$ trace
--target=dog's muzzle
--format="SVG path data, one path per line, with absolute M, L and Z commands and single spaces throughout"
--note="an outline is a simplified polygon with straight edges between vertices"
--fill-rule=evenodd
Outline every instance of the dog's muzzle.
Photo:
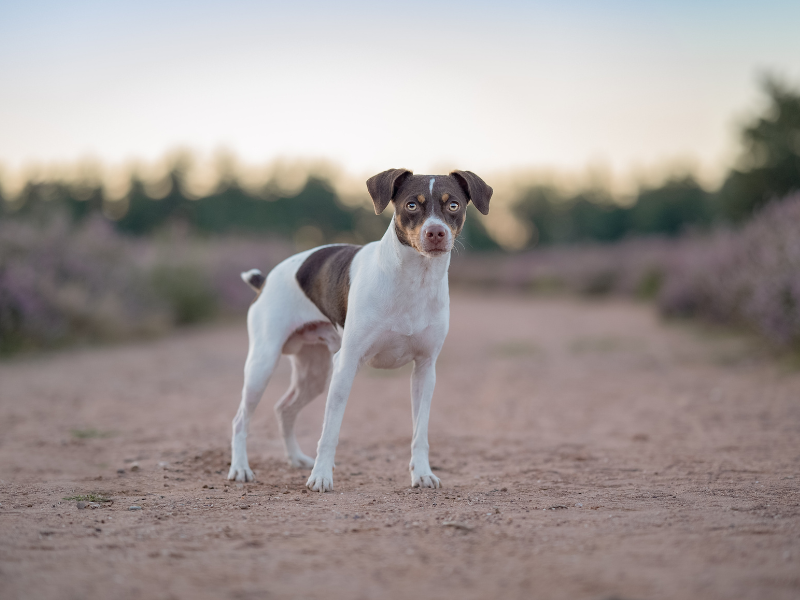
M 422 249 L 425 253 L 436 254 L 444 253 L 450 251 L 450 231 L 443 225 L 439 223 L 431 223 L 423 228 L 421 235 Z

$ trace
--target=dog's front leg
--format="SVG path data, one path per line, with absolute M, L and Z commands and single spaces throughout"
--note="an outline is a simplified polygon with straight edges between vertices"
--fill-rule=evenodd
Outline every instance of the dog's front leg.
M 311 474 L 306 485 L 310 490 L 320 492 L 333 491 L 333 473 L 335 454 L 344 413 L 353 382 L 359 366 L 361 356 L 357 353 L 346 352 L 344 348 L 334 356 L 334 367 L 326 403 L 322 433 L 318 444 L 316 460 Z
M 412 455 L 411 461 L 409 466 L 412 480 L 412 487 L 437 488 L 441 487 L 440 480 L 432 473 L 429 462 L 428 427 L 431 403 L 436 380 L 435 369 L 435 357 L 415 360 L 412 376 L 412 406 L 413 434 L 411 447 Z

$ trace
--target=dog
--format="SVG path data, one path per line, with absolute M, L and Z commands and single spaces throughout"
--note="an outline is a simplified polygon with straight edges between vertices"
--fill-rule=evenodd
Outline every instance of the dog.
M 453 244 L 463 227 L 469 201 L 486 216 L 493 190 L 473 172 L 456 170 L 447 175 L 415 175 L 408 169 L 391 169 L 373 176 L 365 183 L 378 215 L 392 202 L 395 214 L 381 240 L 361 246 L 345 244 L 326 245 L 297 254 L 276 266 L 266 277 L 256 268 L 241 275 L 258 294 L 248 312 L 249 349 L 245 365 L 242 399 L 232 424 L 232 456 L 228 479 L 243 482 L 255 480 L 249 465 L 246 446 L 249 423 L 281 355 L 288 355 L 292 365 L 291 386 L 274 407 L 289 463 L 294 467 L 312 469 L 306 487 L 317 492 L 333 491 L 334 458 L 344 411 L 355 375 L 363 363 L 379 369 L 393 369 L 414 362 L 411 382 L 413 432 L 409 467 L 412 487 L 439 488 L 442 482 L 432 473 L 429 461 L 428 424 L 435 383 L 435 364 L 449 329 L 449 292 L 447 276 Z M 315 461 L 301 451 L 295 435 L 295 421 L 301 409 L 324 391 L 330 382 L 323 423 Z

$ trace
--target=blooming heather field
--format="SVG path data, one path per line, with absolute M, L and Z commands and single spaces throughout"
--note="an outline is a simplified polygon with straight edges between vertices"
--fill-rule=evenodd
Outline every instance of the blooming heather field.
M 62 219 L 43 227 L 17 221 L 0 223 L 0 350 L 7 353 L 29 348 L 46 347 L 77 341 L 119 340 L 128 337 L 162 333 L 174 326 L 205 321 L 222 314 L 242 313 L 253 299 L 253 292 L 240 281 L 239 273 L 255 266 L 267 270 L 291 253 L 287 243 L 232 238 L 199 241 L 176 233 L 164 238 L 130 238 L 116 232 L 108 222 L 98 216 L 71 230 Z
M 508 257 L 488 256 L 456 256 L 451 267 L 451 280 L 457 283 L 487 287 L 506 287 L 543 292 L 564 290 L 590 296 L 611 293 L 655 299 L 662 313 L 671 316 L 695 316 L 721 323 L 749 326 L 779 345 L 796 345 L 800 340 L 800 193 L 770 204 L 740 230 L 720 230 L 708 235 L 690 235 L 677 239 L 633 239 L 616 244 L 552 248 Z
M 0 222 L 0 352 L 9 353 L 29 348 L 46 347 L 77 341 L 118 339 L 164 332 L 176 325 L 206 321 L 219 315 L 244 312 L 253 294 L 239 279 L 239 272 L 255 267 L 267 271 L 293 251 L 288 243 L 230 236 L 202 239 L 175 232 L 160 237 L 132 239 L 119 233 L 98 216 L 71 230 L 63 219 L 44 226 L 18 221 Z M 769 205 L 739 230 L 720 230 L 707 235 L 691 235 L 676 239 L 640 238 L 609 245 L 558 247 L 512 255 L 455 255 L 450 276 L 454 285 L 525 289 L 535 292 L 569 291 L 585 295 L 618 294 L 655 299 L 663 314 L 698 317 L 752 328 L 779 345 L 796 345 L 800 339 L 800 194 Z

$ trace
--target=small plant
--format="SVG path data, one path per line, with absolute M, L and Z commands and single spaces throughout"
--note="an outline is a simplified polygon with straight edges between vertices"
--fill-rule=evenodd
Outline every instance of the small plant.
M 509 358 L 521 356 L 530 356 L 542 354 L 543 352 L 541 348 L 534 344 L 525 340 L 508 340 L 494 346 L 491 351 L 493 355 L 504 358 Z
M 217 296 L 203 270 L 189 265 L 160 265 L 153 270 L 152 277 L 152 283 L 156 291 L 169 305 L 172 310 L 176 324 L 188 324 L 197 323 L 209 320 L 218 312 Z
M 644 273 L 638 283 L 636 291 L 636 296 L 645 300 L 651 300 L 657 297 L 663 282 L 663 274 L 658 268 L 652 268 Z
M 109 503 L 113 500 L 104 497 L 99 494 L 95 493 L 90 493 L 88 494 L 71 496 L 62 498 L 63 500 L 68 501 L 78 501 L 100 503 Z
M 566 287 L 565 283 L 558 277 L 554 275 L 544 275 L 537 277 L 530 282 L 528 289 L 531 292 L 539 295 L 556 294 L 564 291 Z
M 87 428 L 83 429 L 72 429 L 71 432 L 72 436 L 77 439 L 92 439 L 105 438 L 113 436 L 113 432 L 107 431 L 102 431 L 95 428 Z
M 572 353 L 578 354 L 585 353 L 604 353 L 638 349 L 641 345 L 640 340 L 622 338 L 607 336 L 591 337 L 578 338 L 570 342 L 569 349 Z

